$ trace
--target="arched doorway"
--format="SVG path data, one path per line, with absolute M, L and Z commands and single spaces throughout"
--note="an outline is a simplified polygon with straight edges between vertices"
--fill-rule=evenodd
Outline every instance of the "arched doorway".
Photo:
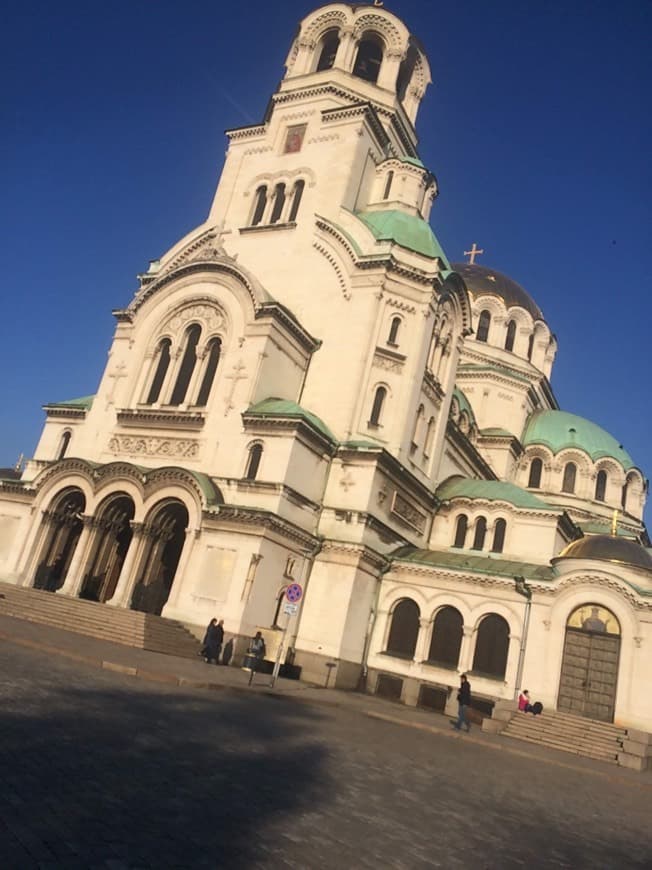
M 146 541 L 136 584 L 132 596 L 131 609 L 154 614 L 160 614 L 168 599 L 185 540 L 185 533 L 189 520 L 188 511 L 183 503 L 176 501 L 169 501 L 154 508 L 147 520 L 143 531 Z
M 608 722 L 613 722 L 620 651 L 620 626 L 614 614 L 602 606 L 594 604 L 585 604 L 573 611 L 567 621 L 557 707 L 560 711 Z
M 90 568 L 85 574 L 79 597 L 84 599 L 105 602 L 113 596 L 118 580 L 133 534 L 130 522 L 134 518 L 135 508 L 132 499 L 124 494 L 118 494 L 111 497 L 99 508 L 99 512 L 94 521 L 97 530 L 93 546 L 92 555 L 89 561 Z
M 59 589 L 63 584 L 83 527 L 82 514 L 85 508 L 85 497 L 81 490 L 74 488 L 63 491 L 52 503 L 52 507 L 44 513 L 44 521 L 49 528 L 36 571 L 33 584 L 34 588 L 52 591 Z

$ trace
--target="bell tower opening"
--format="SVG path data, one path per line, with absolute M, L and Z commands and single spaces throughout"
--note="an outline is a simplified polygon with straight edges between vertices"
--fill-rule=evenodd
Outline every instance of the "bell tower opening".
M 322 45 L 317 64 L 316 72 L 327 70 L 333 68 L 336 56 L 340 43 L 339 33 L 335 30 L 330 30 L 325 33 L 322 39 Z
M 374 34 L 367 34 L 360 41 L 353 70 L 353 75 L 373 84 L 377 83 L 383 58 L 383 44 L 379 37 Z

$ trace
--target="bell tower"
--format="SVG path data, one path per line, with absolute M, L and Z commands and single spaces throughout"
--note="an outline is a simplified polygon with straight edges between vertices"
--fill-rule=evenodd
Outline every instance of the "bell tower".
M 327 214 L 342 207 L 353 211 L 368 207 L 374 197 L 382 201 L 388 174 L 397 168 L 387 163 L 379 174 L 375 169 L 384 161 L 398 160 L 422 170 L 403 174 L 406 184 L 394 184 L 392 202 L 398 197 L 408 210 L 426 219 L 436 192 L 433 177 L 419 164 L 415 123 L 419 106 L 431 79 L 428 61 L 422 48 L 400 19 L 380 6 L 333 3 L 317 9 L 302 20 L 287 56 L 285 74 L 271 100 L 262 124 L 228 131 L 229 143 L 226 164 L 209 217 L 209 224 L 238 228 L 296 224 L 309 212 Z

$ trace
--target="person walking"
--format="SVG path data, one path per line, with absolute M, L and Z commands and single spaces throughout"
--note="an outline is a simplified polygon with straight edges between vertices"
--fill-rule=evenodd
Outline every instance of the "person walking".
M 252 659 L 250 673 L 249 684 L 250 686 L 253 680 L 254 673 L 258 671 L 266 653 L 266 648 L 264 639 L 262 635 L 261 631 L 257 631 L 250 644 L 249 653 Z
M 466 731 L 469 732 L 471 727 L 467 714 L 467 710 L 471 703 L 471 685 L 467 678 L 466 674 L 462 674 L 460 680 L 460 686 L 457 697 L 458 705 L 458 719 L 452 726 L 457 730 L 461 730 L 463 723 L 466 727 Z
M 215 664 L 219 664 L 219 657 L 224 635 L 224 631 L 222 625 L 222 621 L 218 624 L 217 618 L 213 618 L 208 625 L 204 639 L 203 650 L 205 661 L 210 664 L 214 660 Z

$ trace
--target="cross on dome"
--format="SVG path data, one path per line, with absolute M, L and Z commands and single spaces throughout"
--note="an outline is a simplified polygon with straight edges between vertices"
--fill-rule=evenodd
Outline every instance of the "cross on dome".
M 474 242 L 470 251 L 464 251 L 465 256 L 469 256 L 468 264 L 474 264 L 476 255 L 484 254 L 484 249 L 478 249 L 475 242 Z

